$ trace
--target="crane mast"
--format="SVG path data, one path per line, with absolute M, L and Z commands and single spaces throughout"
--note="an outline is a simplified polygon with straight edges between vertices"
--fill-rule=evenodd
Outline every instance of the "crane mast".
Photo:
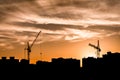
M 40 30 L 39 32 L 30 46 L 29 41 L 27 42 L 27 46 L 26 51 L 27 49 L 27 56 L 28 54 L 27 58 L 30 63 L 30 55 L 31 49 L 38 37 L 41 32 Z

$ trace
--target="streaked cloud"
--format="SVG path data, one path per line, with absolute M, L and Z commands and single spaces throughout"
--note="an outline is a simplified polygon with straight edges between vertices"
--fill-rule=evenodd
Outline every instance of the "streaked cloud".
M 7 45 L 9 49 L 13 49 L 15 47 L 11 45 L 13 44 L 17 44 L 22 45 L 26 44 L 26 42 L 28 39 L 31 43 L 34 39 L 36 34 L 41 30 L 44 36 L 39 37 L 37 42 L 36 43 L 36 44 L 42 42 L 55 41 L 64 40 L 72 42 L 77 41 L 79 41 L 87 39 L 98 38 L 102 38 L 111 36 L 115 35 L 119 36 L 120 34 L 120 13 L 119 9 L 120 5 L 120 1 L 118 0 L 66 0 L 62 1 L 58 0 L 0 0 L 0 21 L 1 19 L 0 26 L 0 38 L 1 36 L 0 45 L 2 47 L 6 47 Z M 40 40 L 41 38 L 42 37 L 42 41 Z

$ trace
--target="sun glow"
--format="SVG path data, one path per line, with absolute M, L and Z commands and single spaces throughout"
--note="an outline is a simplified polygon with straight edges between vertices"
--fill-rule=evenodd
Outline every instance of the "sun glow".
M 85 54 L 83 58 L 94 57 L 92 58 L 97 58 L 95 53 L 86 53 L 86 56 Z
M 96 58 L 96 54 L 94 53 L 88 53 L 87 55 L 88 57 L 92 57 Z

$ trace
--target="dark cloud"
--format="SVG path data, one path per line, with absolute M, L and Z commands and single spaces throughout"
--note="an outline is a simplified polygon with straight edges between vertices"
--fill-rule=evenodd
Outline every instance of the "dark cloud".
M 14 4 L 19 3 L 28 2 L 35 1 L 33 0 L 0 0 L 0 4 L 4 5 L 5 4 Z
M 10 40 L 12 39 L 6 36 L 0 36 L 0 39 L 11 41 L 14 39 Z
M 5 16 L 9 16 L 8 15 L 0 11 L 0 22 L 1 20 L 0 24 L 1 23 L 5 21 L 7 17 Z
M 91 30 L 105 30 L 107 33 L 107 31 L 118 32 L 120 31 L 120 25 L 96 25 L 92 26 L 89 26 L 88 29 Z
M 51 5 L 43 6 L 40 5 L 42 4 L 39 4 L 36 2 L 32 0 L 32 2 L 30 2 L 31 0 L 22 1 L 24 0 L 20 1 L 22 0 L 12 0 L 14 1 L 10 0 L 11 1 L 7 0 L 3 1 L 5 0 L 1 0 L 0 3 L 3 4 L 7 4 L 0 7 L 0 14 L 1 12 L 0 16 L 2 16 L 4 17 L 2 18 L 0 18 L 0 20 L 3 20 L 3 18 L 4 18 L 5 21 L 6 18 L 9 18 L 9 16 L 15 16 L 13 15 L 17 12 L 20 12 L 24 14 L 27 12 L 30 12 L 31 14 L 31 12 L 36 14 L 40 16 L 45 16 L 54 17 L 65 18 L 69 18 L 73 17 L 73 13 L 72 12 L 71 14 L 69 10 L 59 11 L 62 9 L 58 9 L 59 3 L 59 0 L 58 2 L 56 1 L 53 3 L 58 3 L 58 4 L 52 5 L 52 2 Z M 67 4 L 69 3 L 67 3 L 64 5 L 69 6 Z M 64 4 L 64 0 L 63 2 L 60 4 Z M 15 4 L 12 4 L 13 3 Z
M 12 18 L 23 19 L 25 19 L 20 16 L 18 15 L 20 14 L 16 15 L 17 13 L 21 13 L 25 15 L 26 15 L 26 13 L 30 12 L 28 13 L 35 12 L 37 10 L 38 12 L 39 5 L 34 1 L 36 0 L 0 0 L 0 17 L 1 15 L 0 19 L 1 21 L 5 21 L 12 17 Z
M 12 25 L 14 25 L 26 27 L 31 27 L 43 29 L 50 30 L 54 30 L 52 31 L 57 30 L 64 30 L 66 28 L 71 28 L 78 29 L 82 29 L 83 26 L 79 26 L 71 25 L 67 24 L 69 25 L 61 24 L 55 24 L 51 23 L 45 24 L 37 24 L 26 22 L 13 22 Z
M 31 36 L 33 36 L 33 34 L 32 34 L 33 32 L 30 33 L 30 32 L 29 33 L 28 32 L 26 33 L 26 32 L 18 32 L 18 31 L 5 31 L 5 30 L 0 30 L 0 42 L 1 43 L 0 46 L 3 46 L 7 48 L 7 47 L 11 49 L 11 48 L 15 48 L 12 45 L 17 45 L 17 44 L 20 45 L 20 44 L 24 44 L 26 42 L 26 39 L 29 37 L 29 38 L 31 38 Z M 27 34 L 28 33 L 28 34 Z
M 19 37 L 24 36 L 26 36 L 30 38 L 31 37 L 36 36 L 37 32 L 28 31 L 24 31 L 20 32 L 16 31 L 13 33 L 17 35 L 15 36 L 21 36 Z
M 11 17 L 21 19 L 25 19 L 20 16 L 19 17 L 19 13 L 16 17 L 16 15 L 18 12 L 23 14 L 27 16 L 27 14 L 31 14 L 40 16 L 54 18 L 54 17 L 66 19 L 84 19 L 84 16 L 88 13 L 90 12 L 86 12 L 82 13 L 84 7 L 84 10 L 92 9 L 93 11 L 97 12 L 97 11 L 113 13 L 119 13 L 120 11 L 118 10 L 120 6 L 120 1 L 118 0 L 66 0 L 62 1 L 58 0 L 45 0 L 46 3 L 42 3 L 43 1 L 41 0 L 0 0 L 0 5 L 1 3 L 0 10 L 0 17 L 1 15 L 0 20 L 3 21 L 4 21 L 10 18 Z M 39 1 L 39 3 L 37 2 Z
M 79 11 L 84 8 L 84 9 L 88 10 L 86 9 L 91 9 L 96 12 L 109 13 L 115 13 L 119 14 L 120 13 L 119 9 L 120 5 L 120 0 L 71 0 L 59 1 L 57 0 L 56 3 L 55 7 L 56 6 L 59 7 L 63 7 L 63 9 L 66 7 L 73 7 L 77 9 L 79 9 Z M 69 10 L 68 12 L 70 12 Z M 80 14 L 79 12 L 78 14 Z M 72 16 L 74 16 L 73 14 Z M 74 10 L 73 11 L 74 13 Z
M 120 6 L 120 0 L 105 0 L 107 5 L 111 7 L 118 6 Z
M 63 1 L 57 0 L 53 0 L 56 1 L 55 5 L 58 6 L 71 6 L 85 8 L 94 8 L 103 7 L 103 4 L 107 5 L 105 6 L 110 6 L 111 7 L 120 5 L 120 1 L 118 0 L 67 0 Z
M 13 42 L 17 40 L 14 38 L 13 39 L 13 35 L 14 33 L 11 31 L 0 30 L 0 39 L 2 39 L 8 42 L 14 41 Z
M 82 8 L 86 7 L 90 7 L 87 5 L 94 1 L 90 0 L 92 1 L 86 0 L 66 0 L 62 1 L 58 0 L 53 0 L 54 4 L 55 6 L 66 7 L 64 6 L 69 6 L 80 7 L 84 7 Z M 54 2 L 54 1 L 55 1 L 56 2 Z

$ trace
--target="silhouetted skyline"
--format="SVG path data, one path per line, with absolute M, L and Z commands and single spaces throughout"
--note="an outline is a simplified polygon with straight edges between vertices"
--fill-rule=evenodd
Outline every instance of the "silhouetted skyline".
M 0 59 L 0 67 L 1 77 L 6 76 L 10 76 L 9 79 L 15 79 L 15 75 L 17 77 L 21 76 L 20 77 L 19 79 L 48 79 L 47 75 L 48 76 L 50 77 L 48 78 L 53 80 L 60 79 L 71 79 L 91 80 L 91 79 L 93 80 L 110 79 L 120 79 L 119 74 L 118 74 L 120 70 L 120 53 L 118 52 L 113 53 L 111 52 L 106 52 L 108 53 L 104 55 L 103 54 L 101 58 L 87 57 L 89 58 L 83 58 L 82 61 L 83 66 L 81 68 L 80 65 L 80 60 L 76 59 L 68 58 L 61 58 L 63 57 L 57 58 L 52 58 L 52 61 L 50 62 L 44 61 L 40 61 L 40 60 L 35 63 L 37 64 L 31 64 L 30 65 L 29 60 L 23 59 L 19 60 L 12 56 L 7 59 L 6 57 L 2 57 L 2 59 Z M 6 79 L 6 77 L 2 78 L 5 79 Z

